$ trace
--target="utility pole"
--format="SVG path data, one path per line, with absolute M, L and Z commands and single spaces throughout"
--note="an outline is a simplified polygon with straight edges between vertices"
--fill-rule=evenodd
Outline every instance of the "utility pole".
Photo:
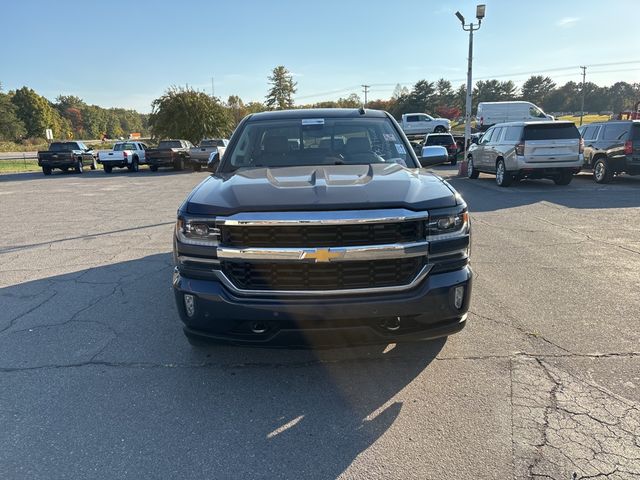
M 363 106 L 365 109 L 367 104 L 368 98 L 368 91 L 370 87 L 370 85 L 360 85 L 363 87 L 364 97 L 364 102 Z
M 585 66 L 581 66 L 582 72 L 582 78 L 581 107 L 580 122 L 580 126 L 582 126 L 583 122 L 584 111 L 585 95 L 585 85 L 586 71 L 587 67 Z
M 215 89 L 214 82 L 214 78 L 212 75 L 211 80 L 211 95 L 213 99 L 215 96 Z
M 471 129 L 472 101 L 472 71 L 473 49 L 473 32 L 480 28 L 482 20 L 485 16 L 486 5 L 480 3 L 476 8 L 476 17 L 479 23 L 475 24 L 473 23 L 465 24 L 465 17 L 459 12 L 455 13 L 456 17 L 460 20 L 463 30 L 469 32 L 468 66 L 467 73 L 466 101 L 465 110 L 465 128 L 464 151 L 464 157 L 459 167 L 458 175 L 466 175 L 467 163 L 467 151 L 470 143 Z

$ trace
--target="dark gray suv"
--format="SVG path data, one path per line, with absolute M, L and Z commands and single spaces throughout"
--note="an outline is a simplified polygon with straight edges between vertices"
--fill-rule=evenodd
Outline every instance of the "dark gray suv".
M 584 155 L 585 167 L 593 169 L 594 180 L 598 183 L 608 183 L 612 181 L 615 175 L 622 173 L 633 175 L 640 175 L 640 121 L 610 121 L 612 122 L 596 123 L 582 126 L 579 130 L 584 142 Z

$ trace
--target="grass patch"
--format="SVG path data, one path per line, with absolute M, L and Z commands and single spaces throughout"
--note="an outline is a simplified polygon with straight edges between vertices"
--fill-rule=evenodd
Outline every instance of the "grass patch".
M 38 165 L 36 160 L 30 159 L 25 160 L 0 160 L 0 174 L 6 173 L 21 172 L 26 172 L 37 171 L 41 169 Z
M 584 115 L 583 120 L 583 124 L 587 124 L 597 122 L 605 122 L 611 119 L 609 115 L 598 115 L 592 114 L 594 115 Z M 568 121 L 574 122 L 578 127 L 580 124 L 580 116 L 567 115 L 556 118 L 559 120 Z

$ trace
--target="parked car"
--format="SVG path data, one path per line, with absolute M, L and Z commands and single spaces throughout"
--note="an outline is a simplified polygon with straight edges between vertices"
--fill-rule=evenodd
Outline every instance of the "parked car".
M 194 145 L 188 140 L 175 139 L 177 140 L 161 140 L 156 148 L 146 149 L 146 162 L 149 166 L 150 170 L 154 172 L 160 167 L 172 166 L 175 171 L 183 170 L 190 157 L 190 150 Z
M 458 145 L 452 134 L 448 133 L 435 133 L 431 134 L 427 134 L 424 142 L 424 146 L 430 146 L 437 145 L 442 146 L 446 148 L 448 153 L 448 157 L 451 165 L 456 165 L 457 161 Z
M 235 130 L 218 170 L 189 194 L 179 209 L 173 244 L 176 269 L 173 279 L 175 300 L 188 340 L 197 345 L 204 339 L 251 343 L 317 344 L 337 342 L 391 342 L 407 340 L 424 340 L 455 333 L 464 327 L 472 285 L 468 260 L 470 233 L 467 206 L 449 183 L 424 169 L 392 117 L 387 112 L 359 109 L 306 109 L 257 113 L 246 117 Z M 426 157 L 423 165 L 448 159 L 444 147 L 434 146 L 434 158 Z
M 118 142 L 114 144 L 112 151 L 102 151 L 98 152 L 98 163 L 102 163 L 105 173 L 111 173 L 113 168 L 127 168 L 132 172 L 137 172 L 139 169 L 139 164 L 144 164 L 146 160 L 145 152 L 148 147 L 143 142 L 130 141 L 125 142 Z
M 406 114 L 403 114 L 401 120 L 401 128 L 407 136 L 423 136 L 429 133 L 444 133 L 450 131 L 450 121 L 445 118 L 435 118 L 427 114 L 421 113 L 410 113 Z
M 200 142 L 199 145 L 191 148 L 189 153 L 190 157 L 190 164 L 194 170 L 199 171 L 202 167 L 207 165 L 211 156 L 217 153 L 220 158 L 221 158 L 228 144 L 228 139 L 205 139 Z
M 519 121 L 543 121 L 554 120 L 554 117 L 545 113 L 541 108 L 530 102 L 522 101 L 506 101 L 502 102 L 481 102 L 478 104 L 476 117 L 479 125 L 479 130 L 484 131 L 495 124 Z
M 551 179 L 558 185 L 568 185 L 572 180 L 574 174 L 579 172 L 583 163 L 583 143 L 575 124 L 571 122 L 543 121 L 539 122 L 514 122 L 494 125 L 480 139 L 479 143 L 472 145 L 468 153 L 468 176 L 473 179 L 477 178 L 480 172 L 495 174 L 497 184 L 502 187 L 508 187 L 512 182 L 526 178 L 535 179 L 546 178 Z
M 584 166 L 593 170 L 593 178 L 598 183 L 610 183 L 616 174 L 625 173 L 632 175 L 640 175 L 640 120 L 632 121 L 615 121 L 585 125 L 579 129 L 584 142 Z
M 84 166 L 89 166 L 93 171 L 96 167 L 96 160 L 94 152 L 82 142 L 72 141 L 65 141 L 61 142 L 53 142 L 49 145 L 49 149 L 45 151 L 37 151 L 38 164 L 42 169 L 44 175 L 50 175 L 53 169 L 59 169 L 66 171 L 72 167 L 76 173 L 83 173 Z

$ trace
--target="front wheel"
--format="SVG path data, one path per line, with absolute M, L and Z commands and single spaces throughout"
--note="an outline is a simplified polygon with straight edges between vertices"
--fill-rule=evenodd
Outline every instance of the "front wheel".
M 76 163 L 75 168 L 75 172 L 79 174 L 82 174 L 83 172 L 83 165 L 82 160 L 83 159 L 79 158 Z
M 573 178 L 573 173 L 570 171 L 562 171 L 557 177 L 553 179 L 555 184 L 558 185 L 569 185 L 571 182 Z
M 436 126 L 434 130 L 434 133 L 445 133 L 446 131 L 445 127 L 441 126 Z
M 479 171 L 477 171 L 474 167 L 473 161 L 472 157 L 469 157 L 468 161 L 467 172 L 468 178 L 473 179 L 477 179 L 479 176 Z
M 138 172 L 139 170 L 139 165 L 138 160 L 137 158 L 133 158 L 132 163 L 128 166 L 128 170 L 131 172 Z
M 593 169 L 593 177 L 596 183 L 602 184 L 609 183 L 613 180 L 613 172 L 610 168 L 605 158 L 599 158 L 595 163 Z
M 47 166 L 43 166 L 42 169 L 44 175 L 51 175 L 52 171 L 51 167 Z
M 503 159 L 497 161 L 496 168 L 496 184 L 501 187 L 506 187 L 510 186 L 513 180 L 513 176 L 508 173 L 506 169 L 506 166 Z

